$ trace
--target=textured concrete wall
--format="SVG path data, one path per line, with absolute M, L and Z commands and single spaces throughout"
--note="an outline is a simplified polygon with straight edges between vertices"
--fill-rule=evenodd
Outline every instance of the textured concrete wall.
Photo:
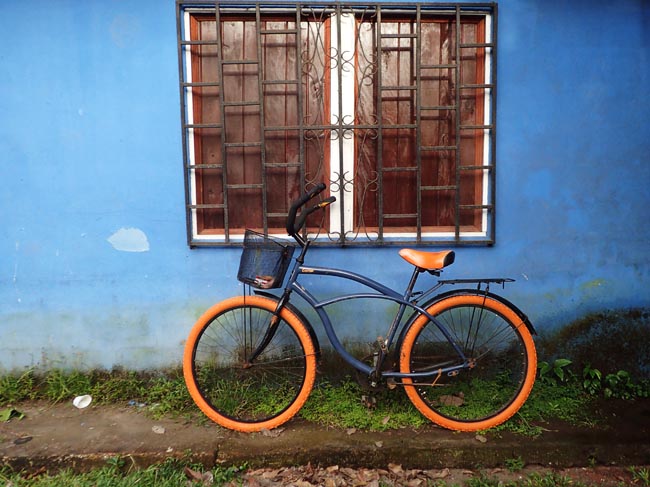
M 210 303 L 241 291 L 236 279 L 238 249 L 189 249 L 186 245 L 174 1 L 35 1 L 1 3 L 0 24 L 6 43 L 0 55 L 0 155 L 2 174 L 0 181 L 0 370 L 27 367 L 160 367 L 179 363 L 184 338 L 195 319 Z M 593 310 L 650 305 L 649 207 L 650 199 L 650 4 L 641 0 L 615 2 L 526 0 L 499 3 L 497 185 L 497 243 L 494 247 L 457 248 L 457 260 L 445 277 L 510 276 L 519 281 L 505 289 L 505 294 L 528 312 L 538 329 L 546 329 Z M 351 267 L 400 288 L 411 272 L 392 249 L 315 249 L 312 263 Z M 342 334 L 352 339 L 363 332 L 372 335 L 383 312 L 372 316 L 366 303 L 359 314 L 347 315 Z

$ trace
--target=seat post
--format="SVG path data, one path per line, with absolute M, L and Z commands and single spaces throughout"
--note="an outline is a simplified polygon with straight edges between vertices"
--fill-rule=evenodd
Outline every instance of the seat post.
M 423 271 L 424 270 L 416 266 L 414 266 L 413 274 L 412 275 L 406 290 L 405 293 L 405 298 L 408 299 L 412 296 L 412 292 L 414 288 L 417 281 L 418 277 Z

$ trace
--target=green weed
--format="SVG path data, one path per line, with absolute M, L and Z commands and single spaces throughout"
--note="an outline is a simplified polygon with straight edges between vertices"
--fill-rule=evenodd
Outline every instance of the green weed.
M 525 465 L 525 463 L 521 456 L 516 456 L 518 457 L 506 459 L 504 463 L 506 468 L 510 472 L 517 472 L 523 469 Z
M 44 383 L 44 393 L 45 398 L 56 403 L 61 401 L 78 395 L 87 394 L 91 389 L 92 384 L 90 375 L 78 371 L 66 372 L 56 369 L 54 369 L 47 374 Z
M 110 403 L 127 401 L 131 400 L 142 402 L 144 398 L 148 393 L 148 380 L 145 375 L 130 371 L 115 370 L 110 372 L 106 371 L 95 371 L 91 373 L 92 390 L 89 393 L 101 403 Z
M 645 487 L 650 487 L 650 469 L 646 468 L 630 467 L 630 472 L 632 475 L 632 480 L 635 485 L 639 485 Z
M 541 475 L 537 473 L 534 473 L 524 479 L 514 484 L 518 487 L 586 487 L 584 483 L 575 481 L 569 477 L 554 473 L 548 473 Z
M 27 400 L 33 399 L 35 392 L 35 379 L 33 370 L 29 369 L 20 375 L 7 375 L 0 377 L 0 406 Z

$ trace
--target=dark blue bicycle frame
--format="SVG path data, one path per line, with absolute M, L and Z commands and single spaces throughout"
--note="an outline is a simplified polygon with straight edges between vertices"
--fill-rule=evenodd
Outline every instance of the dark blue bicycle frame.
M 352 356 L 340 342 L 329 317 L 324 308 L 329 305 L 352 299 L 366 298 L 390 300 L 399 304 L 399 309 L 391 325 L 385 342 L 387 350 L 391 346 L 402 321 L 406 309 L 410 308 L 426 317 L 435 324 L 457 353 L 462 364 L 448 367 L 438 367 L 430 371 L 422 372 L 403 373 L 395 371 L 382 371 L 381 376 L 385 378 L 418 378 L 451 373 L 468 368 L 470 364 L 463 352 L 453 339 L 446 327 L 437 320 L 424 309 L 411 300 L 417 272 L 414 275 L 407 289 L 403 295 L 371 279 L 359 274 L 339 269 L 308 266 L 296 264 L 291 273 L 286 288 L 297 293 L 315 309 L 323 325 L 328 338 L 335 350 L 350 365 L 360 371 L 369 375 L 373 373 L 375 369 Z M 378 292 L 376 293 L 359 293 L 347 294 L 320 301 L 301 285 L 297 280 L 300 274 L 331 276 L 357 282 Z M 428 294 L 430 290 L 423 294 Z

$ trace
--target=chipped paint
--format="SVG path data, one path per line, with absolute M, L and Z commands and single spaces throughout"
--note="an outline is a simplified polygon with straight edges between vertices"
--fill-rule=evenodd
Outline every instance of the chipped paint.
M 137 228 L 121 228 L 113 234 L 106 240 L 118 251 L 131 252 L 146 252 L 150 250 L 149 242 L 145 233 L 141 230 Z

